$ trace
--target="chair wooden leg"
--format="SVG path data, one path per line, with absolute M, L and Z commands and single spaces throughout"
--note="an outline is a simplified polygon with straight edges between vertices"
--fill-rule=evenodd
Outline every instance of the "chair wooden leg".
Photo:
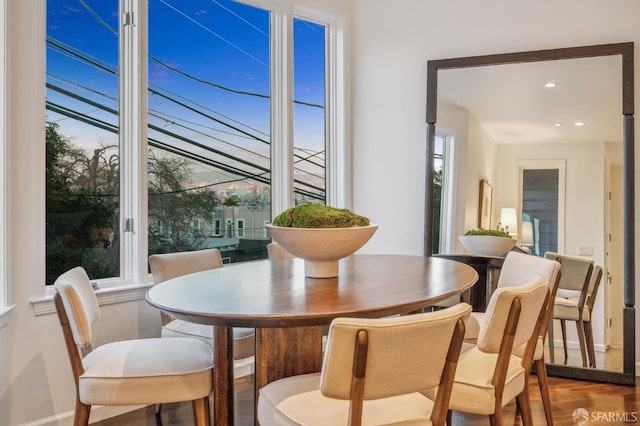
M 544 358 L 535 361 L 536 365 L 536 372 L 538 383 L 540 390 L 547 426 L 553 426 L 552 412 L 551 407 L 549 392 L 548 380 L 546 370 L 546 366 Z
M 555 355 L 555 350 L 554 346 L 555 346 L 553 323 L 553 317 L 549 322 L 547 333 L 548 333 L 548 337 L 549 357 L 550 363 L 554 363 Z
M 209 397 L 205 397 L 192 401 L 193 411 L 195 423 L 196 426 L 210 426 L 211 422 L 210 418 L 209 401 Z
M 587 368 L 587 359 L 586 340 L 584 326 L 584 321 L 580 320 L 576 322 L 581 354 L 583 367 Z
M 564 359 L 564 363 L 567 364 L 568 358 L 568 352 L 567 339 L 566 334 L 567 336 L 566 328 L 566 324 L 565 320 L 560 320 L 562 336 L 563 341 Z
M 586 322 L 583 322 L 585 333 L 587 347 L 589 360 L 589 366 L 592 368 L 596 368 L 596 361 L 595 354 L 593 337 L 593 333 L 590 320 Z
M 502 410 L 501 408 L 498 410 L 493 414 L 489 416 L 490 424 L 492 426 L 502 426 L 503 424 L 503 419 Z
M 523 426 L 533 426 L 531 407 L 528 392 L 527 385 L 521 394 L 516 397 L 517 404 L 519 408 L 522 419 Z
M 91 406 L 84 404 L 78 399 L 76 401 L 76 405 L 74 419 L 74 426 L 87 426 L 89 421 Z
M 448 410 L 446 418 L 446 425 L 449 426 L 453 426 L 452 417 L 452 410 Z

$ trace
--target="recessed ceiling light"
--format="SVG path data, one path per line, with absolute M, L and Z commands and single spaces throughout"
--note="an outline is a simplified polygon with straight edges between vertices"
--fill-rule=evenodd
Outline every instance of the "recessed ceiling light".
M 578 127 L 584 126 L 586 124 L 583 122 L 575 122 L 574 125 Z
M 544 84 L 544 87 L 549 88 L 553 88 L 557 85 L 556 84 L 552 82 L 548 82 Z
M 565 124 L 561 122 L 558 122 L 554 123 L 554 126 L 556 127 L 560 127 L 564 125 Z

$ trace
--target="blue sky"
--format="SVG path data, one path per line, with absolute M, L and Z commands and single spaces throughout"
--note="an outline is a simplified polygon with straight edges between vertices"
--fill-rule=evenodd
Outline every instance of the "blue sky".
M 262 140 L 268 141 L 269 127 L 269 12 L 257 8 L 228 0 L 149 0 L 149 85 L 153 92 L 149 96 L 149 123 L 222 150 L 232 150 L 241 155 L 244 149 L 268 155 L 268 146 Z M 89 104 L 49 89 L 46 96 L 49 101 L 111 124 L 117 124 L 115 116 L 101 108 L 118 109 L 118 13 L 116 0 L 48 0 L 47 35 L 50 42 L 47 52 L 48 82 L 94 103 Z M 324 106 L 324 27 L 298 20 L 294 23 L 295 75 L 294 99 L 317 106 L 295 105 L 296 145 L 302 148 L 322 149 L 324 134 L 324 110 L 318 106 Z M 74 137 L 77 144 L 88 146 L 97 142 L 112 143 L 118 139 L 113 134 L 48 111 L 48 119 L 58 121 L 65 135 Z M 156 132 L 150 131 L 150 137 L 161 137 Z

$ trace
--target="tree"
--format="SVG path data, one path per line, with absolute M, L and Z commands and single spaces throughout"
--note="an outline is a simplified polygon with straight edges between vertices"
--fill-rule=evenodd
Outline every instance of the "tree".
M 240 204 L 241 200 L 239 196 L 234 194 L 230 195 L 231 196 L 226 197 L 223 204 L 226 206 L 236 206 Z
M 99 180 L 96 172 L 91 185 L 87 180 L 93 166 L 95 170 L 102 169 L 99 165 L 100 153 L 104 154 L 112 148 L 104 146 L 97 150 L 93 159 L 88 159 L 83 150 L 73 145 L 70 139 L 60 134 L 58 123 L 47 122 L 46 135 L 46 282 L 51 284 L 63 271 L 82 264 L 92 277 L 116 276 L 119 272 L 119 246 L 117 242 L 118 213 L 117 172 L 117 163 L 115 167 L 115 172 Z
M 120 263 L 119 240 L 119 165 L 118 146 L 98 142 L 98 148 L 88 151 L 73 144 L 70 138 L 61 134 L 57 123 L 46 122 L 46 242 L 47 262 L 46 269 L 47 283 L 51 284 L 62 272 L 79 265 L 83 266 L 92 278 L 118 277 Z M 150 253 L 190 250 L 201 247 L 209 233 L 213 219 L 214 208 L 219 202 L 214 192 L 206 188 L 190 188 L 192 180 L 192 170 L 187 159 L 156 155 L 149 151 L 149 226 L 148 241 Z M 193 226 L 201 223 L 206 226 Z
M 214 192 L 206 188 L 190 188 L 192 184 L 192 170 L 187 159 L 171 157 L 159 157 L 154 151 L 150 151 L 148 156 L 149 180 L 148 214 L 149 220 L 149 254 L 191 250 L 201 248 L 206 239 L 211 233 L 214 208 L 220 203 Z

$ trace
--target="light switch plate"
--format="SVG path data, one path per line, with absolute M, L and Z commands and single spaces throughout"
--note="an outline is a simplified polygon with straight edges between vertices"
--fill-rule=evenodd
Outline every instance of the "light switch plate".
M 593 246 L 580 246 L 578 251 L 578 255 L 581 256 L 593 256 Z

